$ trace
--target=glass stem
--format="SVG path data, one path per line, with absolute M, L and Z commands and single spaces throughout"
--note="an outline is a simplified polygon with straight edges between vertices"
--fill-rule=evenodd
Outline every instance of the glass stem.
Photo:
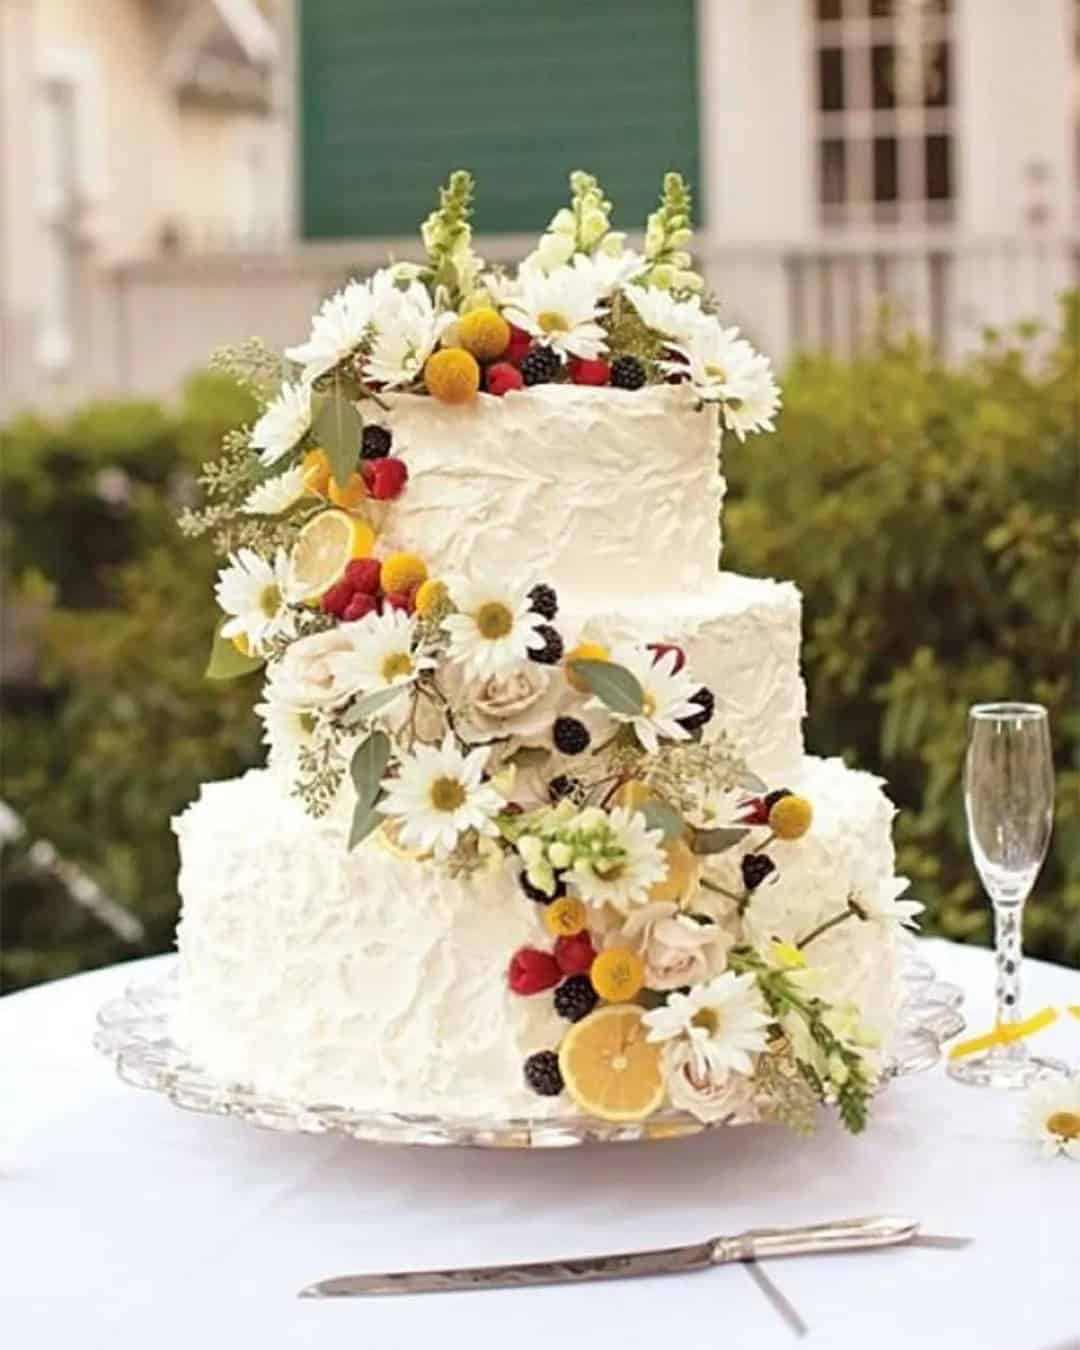
M 1009 904 L 994 906 L 995 931 L 996 986 L 997 1024 L 1002 1025 L 1020 1020 L 1020 975 L 1022 956 L 1022 928 L 1023 904 Z M 999 1051 L 1011 1055 L 1015 1050 L 1025 1054 L 1023 1043 L 1018 1041 L 1011 1046 L 998 1047 Z

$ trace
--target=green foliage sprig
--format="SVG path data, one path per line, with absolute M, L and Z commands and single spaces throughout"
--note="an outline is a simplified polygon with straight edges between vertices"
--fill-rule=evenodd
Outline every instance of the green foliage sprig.
M 644 250 L 648 265 L 642 277 L 645 284 L 676 293 L 701 290 L 704 284 L 702 277 L 693 270 L 691 254 L 686 251 L 692 239 L 691 217 L 692 207 L 691 191 L 680 174 L 670 172 L 665 174 L 659 208 L 647 218 Z
M 421 237 L 428 255 L 428 267 L 421 273 L 433 294 L 440 289 L 444 290 L 452 307 L 458 307 L 470 297 L 482 267 L 482 262 L 473 254 L 471 221 L 474 192 L 474 178 L 467 170 L 455 170 L 439 192 L 439 204 L 421 225 Z

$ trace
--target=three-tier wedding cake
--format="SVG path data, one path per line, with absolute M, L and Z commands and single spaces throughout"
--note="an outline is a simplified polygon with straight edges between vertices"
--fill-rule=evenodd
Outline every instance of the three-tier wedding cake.
M 469 175 L 455 173 L 422 230 L 427 262 L 392 266 L 330 298 L 284 363 L 251 345 L 230 360 L 264 404 L 255 426 L 234 433 L 205 477 L 208 504 L 182 522 L 191 534 L 208 530 L 227 559 L 216 586 L 221 618 L 208 674 L 223 679 L 262 670 L 269 767 L 208 786 L 176 823 L 181 855 L 180 1036 L 192 1058 L 220 1077 L 293 1102 L 462 1120 L 586 1116 L 627 1123 L 676 1107 L 708 1122 L 778 1119 L 806 1127 L 818 1101 L 836 1104 L 849 1128 L 860 1129 L 898 1007 L 897 929 L 916 909 L 893 874 L 892 809 L 874 777 L 803 753 L 799 593 L 793 584 L 720 572 L 721 437 L 769 430 L 780 399 L 767 361 L 717 317 L 690 265 L 688 192 L 671 174 L 638 254 L 609 226 L 610 205 L 590 175 L 571 176 L 572 198 L 513 276 L 486 266 L 471 250 Z

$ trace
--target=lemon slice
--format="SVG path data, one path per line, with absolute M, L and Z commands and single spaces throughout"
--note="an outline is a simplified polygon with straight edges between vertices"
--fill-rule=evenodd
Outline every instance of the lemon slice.
M 582 1110 L 602 1119 L 615 1122 L 637 1121 L 646 1117 L 660 1106 L 665 1096 L 661 1046 L 647 1041 L 642 1008 L 626 1004 L 601 1007 L 574 1025 L 564 1038 L 559 1049 L 559 1065 L 568 1093 Z
M 331 586 L 340 581 L 350 560 L 370 556 L 376 534 L 369 523 L 342 510 L 333 509 L 321 512 L 302 528 L 293 547 L 292 564 L 295 577 L 303 586 L 308 599 L 318 599 Z

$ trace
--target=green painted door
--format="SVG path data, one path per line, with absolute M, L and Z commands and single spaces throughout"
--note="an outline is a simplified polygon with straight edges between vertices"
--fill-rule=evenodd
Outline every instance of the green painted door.
M 567 194 L 567 174 L 579 167 L 595 173 L 614 202 L 616 227 L 638 229 L 655 203 L 664 170 L 680 169 L 696 187 L 699 159 L 695 0 L 502 0 L 299 0 L 303 236 L 310 238 L 411 235 L 432 206 L 436 187 L 457 166 L 473 170 L 478 182 L 476 230 L 539 232 Z

